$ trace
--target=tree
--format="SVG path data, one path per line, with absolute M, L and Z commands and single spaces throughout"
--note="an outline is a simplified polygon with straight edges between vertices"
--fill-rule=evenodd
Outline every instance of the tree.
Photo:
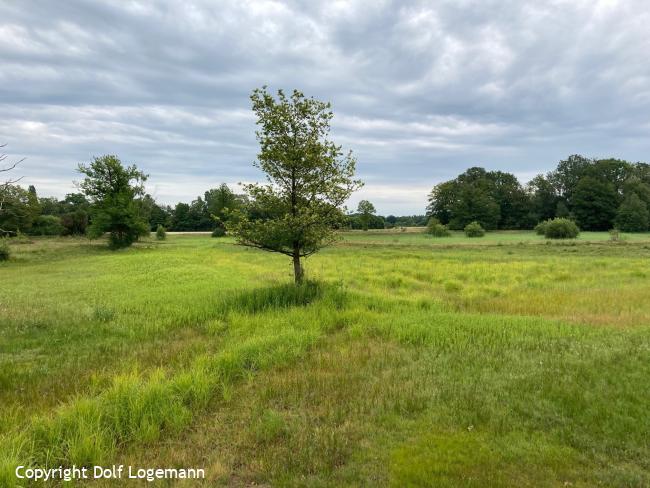
M 0 214 L 0 234 L 5 235 L 15 235 L 20 232 L 29 233 L 33 223 L 40 213 L 40 208 L 36 195 L 16 185 L 3 184 L 0 200 L 2 204 L 2 208 Z
M 495 229 L 507 229 L 531 227 L 536 222 L 536 217 L 531 215 L 531 204 L 530 197 L 513 174 L 500 171 L 487 171 L 483 168 L 473 166 L 453 180 L 436 185 L 430 194 L 428 210 L 431 216 L 438 218 L 443 224 L 448 224 L 453 229 L 462 229 L 469 223 L 476 220 L 482 223 L 486 228 Z
M 650 206 L 650 185 L 642 181 L 638 176 L 635 175 L 630 177 L 624 182 L 623 187 L 623 195 L 626 197 L 633 193 L 634 193 L 648 206 Z
M 61 223 L 64 229 L 63 232 L 64 235 L 85 235 L 89 222 L 88 213 L 85 211 L 81 209 L 66 213 L 61 216 Z
M 213 236 L 221 236 L 225 235 L 225 225 L 232 213 L 238 211 L 244 206 L 245 202 L 241 195 L 237 195 L 229 188 L 227 184 L 223 183 L 217 188 L 213 188 L 205 192 L 204 196 L 207 208 L 207 212 L 211 219 L 214 221 L 212 225 L 214 227 Z
M 61 221 L 64 228 L 64 234 L 71 235 L 81 235 L 85 234 L 89 223 L 90 203 L 82 193 L 73 193 L 66 195 L 63 201 L 59 202 L 61 214 Z
M 97 237 L 109 232 L 109 246 L 114 249 L 131 246 L 140 236 L 149 234 L 149 227 L 142 213 L 141 199 L 144 195 L 144 186 L 147 176 L 134 165 L 124 167 L 119 159 L 113 155 L 107 155 L 94 159 L 89 165 L 79 164 L 78 171 L 87 177 L 78 185 L 91 202 L 91 214 L 92 222 L 88 229 L 90 237 Z
M 151 195 L 147 194 L 144 197 L 141 204 L 143 209 L 143 213 L 147 218 L 151 231 L 157 231 L 160 225 L 166 228 L 170 225 L 172 210 L 167 206 L 163 205 L 159 205 Z
M 250 200 L 249 206 L 259 217 L 254 219 L 242 212 L 236 212 L 237 218 L 228 223 L 228 230 L 236 236 L 240 244 L 292 256 L 295 282 L 301 283 L 304 275 L 301 258 L 310 256 L 335 239 L 335 231 L 345 220 L 343 205 L 352 193 L 361 186 L 361 182 L 353 179 L 355 170 L 355 160 L 350 152 L 344 155 L 341 148 L 328 139 L 333 114 L 328 103 L 306 97 L 295 89 L 290 97 L 279 90 L 276 98 L 264 87 L 253 91 L 251 99 L 260 129 L 255 133 L 261 149 L 254 165 L 266 173 L 267 184 L 247 184 L 244 188 Z
M 10 192 L 10 188 L 23 178 L 21 177 L 14 178 L 7 176 L 2 182 L 0 177 L 0 235 L 10 234 L 12 231 L 8 229 L 4 229 L 2 226 L 2 221 L 6 216 L 6 205 Z M 24 161 L 24 158 L 13 163 L 5 164 L 7 157 L 5 154 L 0 154 L 0 176 L 8 175 L 13 170 L 21 163 Z M 0 149 L 6 148 L 6 144 L 1 144 Z
M 449 224 L 451 220 L 452 207 L 457 201 L 458 186 L 459 186 L 456 180 L 452 180 L 438 184 L 435 186 L 429 195 L 429 203 L 427 207 L 427 211 L 429 215 L 438 218 L 442 224 Z
M 190 205 L 186 203 L 180 202 L 177 203 L 172 212 L 171 225 L 172 230 L 177 231 L 188 231 L 193 230 L 193 223 L 190 219 Z
M 512 229 L 528 227 L 530 226 L 526 216 L 530 211 L 531 203 L 528 195 L 517 179 L 513 174 L 500 171 L 491 171 L 486 173 L 486 177 L 489 182 L 487 186 L 489 192 L 495 202 L 499 205 L 500 215 L 497 228 L 502 229 Z
M 585 175 L 585 171 L 595 162 L 591 159 L 578 155 L 571 155 L 565 160 L 559 162 L 555 171 L 549 173 L 548 178 L 555 189 L 557 195 L 571 206 L 572 202 L 573 193 L 580 179 Z
M 229 188 L 227 184 L 223 183 L 217 188 L 211 189 L 205 192 L 204 197 L 209 214 L 222 221 L 227 220 L 229 212 L 239 209 L 243 204 L 241 196 L 236 194 Z
M 580 229 L 598 231 L 608 230 L 612 228 L 618 205 L 619 198 L 612 183 L 595 178 L 591 176 L 586 176 L 581 178 L 573 193 L 572 202 L 572 212 Z
M 357 211 L 363 230 L 367 231 L 370 220 L 376 212 L 376 210 L 373 204 L 367 200 L 361 200 L 358 205 Z
M 643 232 L 648 230 L 649 220 L 649 212 L 647 206 L 639 197 L 636 193 L 631 193 L 624 200 L 618 210 L 615 223 L 618 229 L 625 232 Z
M 532 179 L 527 185 L 527 189 L 531 197 L 531 210 L 535 215 L 537 221 L 543 221 L 554 218 L 557 204 L 557 196 L 554 188 L 551 182 L 543 175 L 539 174 Z
M 494 200 L 485 190 L 475 187 L 470 186 L 462 189 L 459 193 L 457 202 L 452 206 L 451 211 L 452 217 L 449 224 L 450 229 L 463 230 L 467 224 L 475 221 L 479 223 L 483 228 L 491 230 L 497 228 L 500 218 L 500 207 Z

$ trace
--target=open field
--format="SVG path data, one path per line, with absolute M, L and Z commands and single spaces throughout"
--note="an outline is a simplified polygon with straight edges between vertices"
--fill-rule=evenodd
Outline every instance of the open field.
M 91 464 L 206 468 L 208 479 L 185 486 L 450 486 L 601 486 L 644 487 L 650 482 L 650 235 L 626 235 L 621 242 L 609 242 L 608 233 L 583 233 L 578 241 L 549 243 L 530 232 L 494 232 L 479 240 L 461 236 L 437 239 L 413 232 L 350 232 L 336 245 L 305 261 L 310 285 L 295 290 L 288 258 L 236 246 L 228 239 L 213 239 L 208 236 L 172 235 L 165 242 L 147 241 L 118 253 L 82 239 L 39 239 L 12 245 L 13 260 L 0 266 L 0 487 L 14 484 L 14 465 Z M 112 485 L 107 481 L 92 481 L 91 486 Z

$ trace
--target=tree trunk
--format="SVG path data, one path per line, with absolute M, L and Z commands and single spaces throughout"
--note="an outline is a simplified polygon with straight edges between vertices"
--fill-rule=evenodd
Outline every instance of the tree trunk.
M 293 260 L 295 284 L 301 284 L 303 279 L 303 271 L 301 262 L 300 258 L 299 249 L 296 247 L 294 247 Z

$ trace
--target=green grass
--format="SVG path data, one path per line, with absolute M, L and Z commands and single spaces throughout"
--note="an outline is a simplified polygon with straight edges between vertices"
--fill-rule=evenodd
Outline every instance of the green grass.
M 614 244 L 607 234 L 582 234 L 579 241 L 549 243 L 530 232 L 488 233 L 483 239 L 435 238 L 412 232 L 345 233 L 341 242 L 306 261 L 309 283 L 297 289 L 291 285 L 291 263 L 283 257 L 235 246 L 229 239 L 169 235 L 165 242 L 146 241 L 124 251 L 110 252 L 100 244 L 76 239 L 38 239 L 12 244 L 12 259 L 0 266 L 0 486 L 13 486 L 16 463 L 43 466 L 90 464 L 207 468 L 206 486 L 263 484 L 292 486 L 650 486 L 650 299 L 650 236 L 634 235 Z M 107 481 L 92 481 L 93 486 L 112 485 Z

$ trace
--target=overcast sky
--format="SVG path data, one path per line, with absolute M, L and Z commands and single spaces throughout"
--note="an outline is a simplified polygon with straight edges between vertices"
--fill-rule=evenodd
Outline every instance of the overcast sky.
M 77 164 L 106 153 L 117 154 L 124 162 L 136 164 L 150 174 L 148 189 L 161 202 L 189 201 L 221 182 L 232 184 L 263 179 L 252 166 L 257 150 L 249 96 L 252 89 L 265 84 L 272 88 L 296 89 L 333 103 L 333 140 L 358 155 L 358 173 L 367 185 L 349 203 L 353 208 L 361 197 L 371 199 L 381 214 L 423 213 L 429 188 L 474 165 L 514 172 L 524 182 L 537 173 L 551 170 L 559 160 L 572 153 L 650 161 L 650 3 L 646 0 L 543 0 L 355 1 L 196 1 L 0 0 L 0 142 L 7 142 L 9 155 L 27 158 L 22 168 L 26 184 L 35 184 L 40 195 L 71 193 Z

